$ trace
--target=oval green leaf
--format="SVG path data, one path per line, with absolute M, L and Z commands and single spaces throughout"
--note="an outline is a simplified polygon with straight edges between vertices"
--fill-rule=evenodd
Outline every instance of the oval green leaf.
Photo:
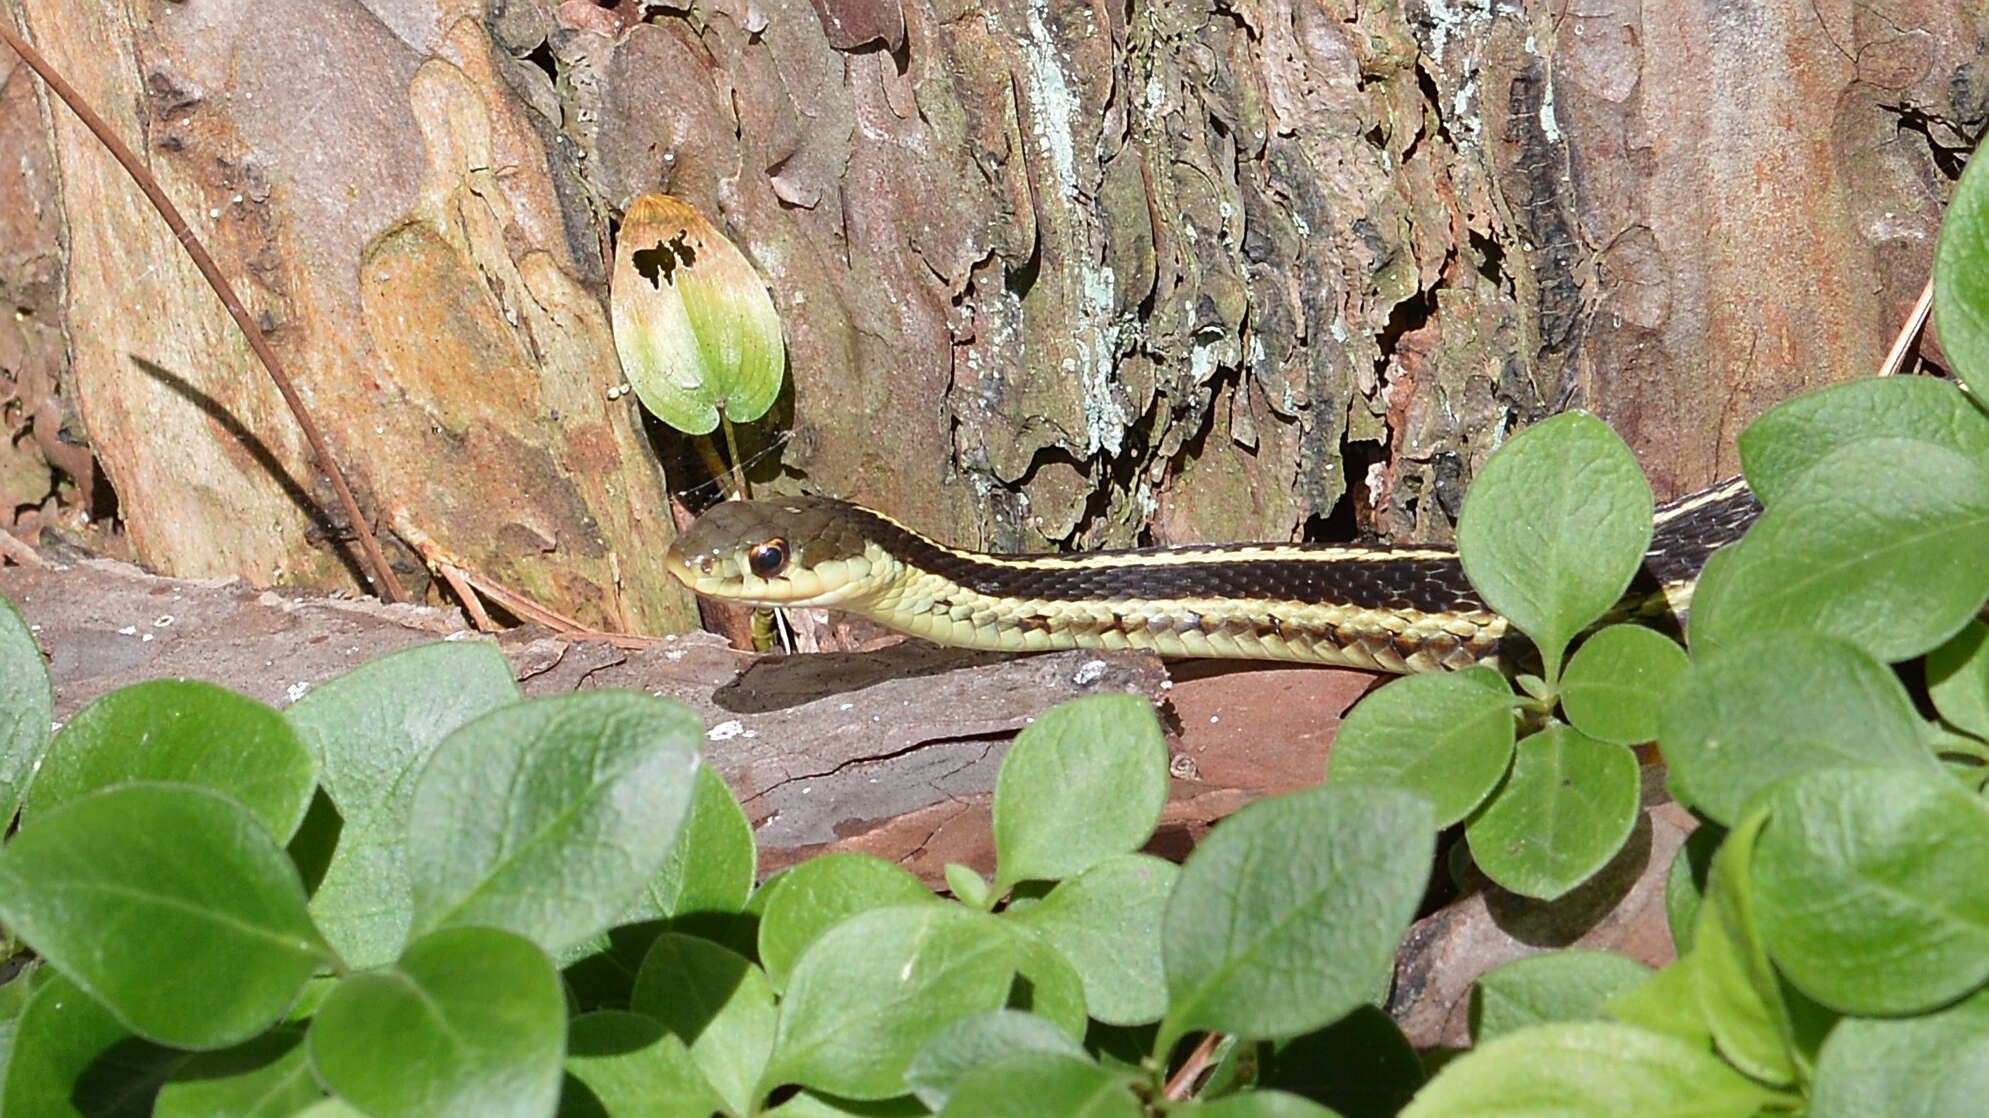
M 191 680 L 158 680 L 119 689 L 86 706 L 56 735 L 30 788 L 23 814 L 25 821 L 100 788 L 133 781 L 179 783 L 209 788 L 249 808 L 278 841 L 287 841 L 301 821 L 316 787 L 315 765 L 294 729 L 278 712 L 250 698 L 206 682 Z
M 349 976 L 335 988 L 314 1017 L 308 1035 L 310 1059 L 319 1077 L 334 1093 L 383 1118 L 471 1114 L 492 1118 L 520 1118 L 551 1114 L 559 1096 L 567 1016 L 557 973 L 540 947 L 511 933 L 489 928 L 447 928 L 416 940 L 392 967 Z
M 1059 880 L 1079 873 L 1105 858 L 1139 849 L 1157 825 L 1167 797 L 1168 759 L 1162 731 L 1149 703 L 1137 695 L 1100 695 L 1070 701 L 1048 710 L 1019 734 L 1001 766 L 993 797 L 993 828 L 997 856 L 996 895 L 1023 880 Z
M 47 669 L 32 631 L 12 603 L 0 596 L 0 819 L 11 819 L 22 800 L 28 782 L 49 743 L 53 714 L 52 691 Z
M 1767 814 L 1757 809 L 1732 830 L 1715 855 L 1693 933 L 1692 970 L 1699 1016 L 1719 1049 L 1736 1067 L 1758 1080 L 1775 1085 L 1791 1085 L 1807 1073 L 1807 1057 L 1796 1042 L 1796 1020 L 1790 1002 L 1761 942 L 1752 869 L 1754 849 Z
M 519 691 L 507 663 L 492 644 L 479 642 L 435 642 L 381 657 L 317 686 L 284 712 L 318 762 L 323 784 L 341 819 L 336 849 L 310 904 L 313 918 L 350 967 L 365 968 L 391 962 L 404 946 L 412 919 L 412 886 L 407 863 L 408 824 L 418 773 L 443 738 L 478 715 L 519 701 Z
M 762 1087 L 792 1083 L 855 1099 L 884 1099 L 906 1092 L 904 1072 L 918 1050 L 957 1019 L 1003 1007 L 1015 972 L 1015 940 L 992 916 L 953 905 L 922 903 L 867 911 L 835 925 L 813 941 L 795 964 L 783 998 L 774 1054 Z
M 493 711 L 459 728 L 438 745 L 419 779 L 410 816 L 409 853 L 416 930 L 473 924 L 515 931 L 556 954 L 600 934 L 626 909 L 667 858 L 691 801 L 703 734 L 698 716 L 680 704 L 639 694 L 594 692 L 527 701 Z
M 1138 1118 L 1146 1112 L 1130 1089 L 1135 1077 L 1127 1072 L 1103 1068 L 1088 1059 L 1054 1052 L 1023 1051 L 974 1069 L 959 1079 L 944 1114 L 951 1118 L 1018 1118 L 1055 1115 L 1059 1118 Z
M 1585 413 L 1571 412 L 1546 420 L 1517 435 L 1489 459 L 1472 483 L 1458 525 L 1458 545 L 1466 574 L 1485 602 L 1534 640 L 1542 655 L 1548 680 L 1557 679 L 1563 651 L 1571 640 L 1618 602 L 1641 564 L 1652 535 L 1654 506 L 1650 488 L 1628 447 L 1605 423 Z
M 1650 967 L 1625 955 L 1599 950 L 1567 949 L 1518 959 L 1500 966 L 1478 978 L 1473 988 L 1470 1010 L 1473 1043 L 1481 1045 L 1500 1036 L 1539 1024 L 1605 1019 L 1604 1006 L 1612 997 L 1639 986 L 1654 973 Z
M 623 371 L 644 406 L 664 422 L 689 435 L 707 434 L 717 427 L 721 415 L 735 422 L 751 422 L 765 413 L 777 397 L 786 369 L 781 322 L 761 277 L 739 249 L 695 209 L 677 198 L 652 194 L 638 197 L 626 213 L 618 235 L 610 287 L 610 309 L 614 336 Z
M 1033 1013 L 1004 1009 L 969 1016 L 954 1023 L 921 1048 L 905 1072 L 906 1081 L 919 1100 L 935 1113 L 945 1106 L 957 1081 L 974 1068 L 1023 1052 L 1036 1051 L 1056 1053 L 1079 1059 L 1086 1058 L 1083 1048 L 1058 1025 Z
M 1169 1108 L 1168 1113 L 1196 1118 L 1339 1118 L 1337 1112 L 1301 1096 L 1274 1090 L 1258 1089 L 1231 1095 L 1211 1102 Z
M 653 1018 L 685 1043 L 704 1078 L 734 1114 L 750 1113 L 756 1100 L 754 1095 L 771 1051 L 776 1023 L 775 998 L 766 976 L 753 962 L 715 943 L 687 935 L 666 932 L 654 941 L 638 972 L 630 1001 L 630 1009 Z
M 1510 765 L 1515 739 L 1514 695 L 1503 677 L 1488 668 L 1476 667 L 1455 673 L 1406 676 L 1389 682 L 1363 698 L 1345 718 L 1331 748 L 1329 780 L 1343 787 L 1393 787 L 1415 792 L 1433 804 L 1437 826 L 1447 826 L 1464 818 L 1496 787 Z
M 1989 417 L 1955 384 L 1930 377 L 1899 376 L 1856 380 L 1808 392 L 1780 404 L 1752 423 L 1737 440 L 1748 484 L 1766 506 L 1776 504 L 1798 475 L 1839 447 L 1862 438 L 1885 437 L 1912 439 L 1944 447 L 1978 462 L 1989 462 Z
M 1128 1026 L 1157 1021 L 1166 1008 L 1167 995 L 1162 966 L 1160 927 L 1167 901 L 1180 872 L 1174 864 L 1142 853 L 1115 856 L 1059 884 L 1038 903 L 1003 916 L 1036 934 L 1069 960 L 1082 980 L 1084 999 L 1090 1016 L 1105 1024 Z
M 1945 775 L 1934 769 L 1832 770 L 1797 775 L 1768 793 L 1769 822 L 1757 842 L 1753 868 L 1761 934 L 1770 954 L 1789 980 L 1819 1002 L 1845 1013 L 1882 1015 L 1922 1012 L 1955 999 L 1989 980 L 1989 876 L 1981 872 L 1981 853 L 1989 848 L 1989 809 Z
M 292 1005 L 312 972 L 333 958 L 309 920 L 298 872 L 264 825 L 244 807 L 205 788 L 169 784 L 125 784 L 85 795 L 39 817 L 0 851 L 0 920 L 106 1007 L 132 1032 L 160 1043 L 194 1049 L 225 1048 L 267 1029 Z
M 1217 1030 L 1249 1038 L 1289 1037 L 1324 1026 L 1363 1002 L 1392 969 L 1394 953 L 1423 893 L 1433 861 L 1435 822 L 1427 801 L 1402 790 L 1327 785 L 1257 801 L 1219 824 L 1188 858 L 1168 903 L 1162 933 L 1169 1002 L 1156 1051 L 1195 1029 Z
M 699 770 L 691 804 L 681 834 L 658 873 L 645 888 L 635 909 L 624 914 L 623 922 L 708 914 L 741 913 L 751 895 L 757 869 L 757 851 L 751 824 L 722 777 L 707 765 Z
M 1812 1089 L 1809 1118 L 1872 1118 L 1877 1115 L 1904 1118 L 1938 1118 L 1979 1112 L 1989 1094 L 1989 991 L 1979 991 L 1965 1000 L 1922 1016 L 1897 1019 L 1848 1019 L 1837 1025 L 1821 1048 Z
M 1795 1101 L 1749 1081 L 1706 1050 L 1673 1037 L 1622 1024 L 1589 1022 L 1542 1025 L 1507 1034 L 1449 1063 L 1402 1112 L 1402 1118 L 1503 1118 L 1520 1113 L 1542 1117 L 1658 1114 L 1684 1116 L 1752 1115 L 1762 1108 Z
M 149 1114 L 162 1082 L 185 1054 L 144 1042 L 133 1036 L 109 1011 L 83 993 L 72 980 L 53 974 L 29 999 L 16 1024 L 15 1037 L 5 1069 L 4 1087 L 0 1087 L 0 1112 L 44 1118 L 99 1118 L 113 1114 Z
M 604 1010 L 575 1016 L 570 1023 L 565 1068 L 567 1077 L 560 1096 L 560 1118 L 604 1118 L 628 1116 L 647 1118 L 708 1118 L 727 1106 L 706 1082 L 682 1040 L 651 1017 L 631 1012 Z
M 1797 632 L 1761 634 L 1702 658 L 1672 688 L 1660 721 L 1660 738 L 1675 795 L 1721 823 L 1735 823 L 1749 798 L 1784 776 L 1828 766 L 1895 766 L 1931 768 L 1935 763 L 1921 742 L 1918 716 L 1895 673 L 1846 641 Z
M 1979 397 L 1989 393 L 1989 169 L 1971 158 L 1948 205 L 1937 246 L 1934 273 L 1934 318 L 1939 340 L 1953 364 L 1955 374 Z
M 1555 724 L 1518 742 L 1512 773 L 1495 797 L 1465 826 L 1475 863 L 1494 881 L 1517 894 L 1551 900 L 1565 894 L 1607 864 L 1629 836 L 1637 818 L 1640 799 L 1639 766 L 1633 752 L 1621 745 L 1598 741 L 1562 724 Z
M 1962 730 L 1979 737 L 1989 737 L 1989 627 L 1972 620 L 1955 636 L 1928 654 L 1925 670 L 1929 695 L 1942 718 Z
M 1672 639 L 1645 626 L 1612 624 L 1589 637 L 1571 659 L 1562 683 L 1561 705 L 1570 723 L 1579 731 L 1598 740 L 1627 745 L 1655 740 L 1663 701 L 1670 687 L 1690 664 L 1684 650 Z
M 202 1054 L 180 1061 L 158 1094 L 151 1118 L 288 1118 L 324 1097 L 308 1063 L 302 1025 L 286 1025 L 228 1049 Z
M 918 903 L 938 903 L 938 899 L 915 877 L 901 867 L 871 855 L 849 852 L 837 852 L 813 858 L 782 873 L 760 893 L 768 897 L 760 920 L 758 946 L 760 959 L 776 989 L 783 989 L 795 962 L 816 937 L 845 919 L 868 910 Z
M 1989 596 L 1989 565 L 1980 560 L 1989 547 L 1989 468 L 1946 448 L 1910 439 L 1869 438 L 1835 449 L 1788 483 L 1781 499 L 1764 513 L 1722 574 L 1717 605 L 1694 618 L 1694 639 L 1726 647 L 1754 633 L 1798 629 L 1844 637 L 1886 663 L 1926 653 L 1956 633 Z

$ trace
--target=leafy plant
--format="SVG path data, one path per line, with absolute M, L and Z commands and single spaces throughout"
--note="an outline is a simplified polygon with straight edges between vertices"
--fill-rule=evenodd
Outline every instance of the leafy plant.
M 48 680 L 30 632 L 0 609 L 0 793 L 23 821 L 0 855 L 0 921 L 35 953 L 0 991 L 0 1109 L 10 1114 L 609 1115 L 1317 1115 L 1950 1114 L 1979 1110 L 1989 1058 L 1989 629 L 1975 618 L 1989 592 L 1989 415 L 1985 415 L 1989 171 L 1970 170 L 1941 243 L 1938 306 L 1963 386 L 1907 380 L 1842 385 L 1784 404 L 1742 435 L 1742 457 L 1766 514 L 1701 577 L 1685 653 L 1663 635 L 1606 622 L 1651 538 L 1651 494 L 1625 448 L 1596 419 L 1570 414 L 1521 433 L 1489 461 L 1467 504 L 1459 541 L 1473 583 L 1538 649 L 1540 671 L 1514 680 L 1483 670 L 1391 683 L 1346 720 L 1330 783 L 1254 803 L 1220 824 L 1181 867 L 1139 853 L 1161 817 L 1168 759 L 1151 709 L 1135 696 L 1096 696 L 1052 710 L 1016 739 L 997 780 L 993 879 L 950 865 L 944 899 L 893 865 L 852 853 L 813 859 L 756 887 L 752 833 L 735 800 L 700 761 L 698 719 L 666 700 L 614 692 L 522 701 L 496 653 L 477 645 L 431 645 L 359 667 L 279 714 L 217 687 L 164 681 L 109 694 L 50 738 Z M 1433 1076 L 1377 1005 L 1432 866 L 1436 827 L 1459 823 L 1488 876 L 1533 896 L 1558 896 L 1614 857 L 1636 817 L 1641 772 L 1630 746 L 1656 735 L 1674 794 L 1707 819 L 1672 867 L 1665 900 L 1680 958 L 1660 970 L 1598 952 L 1547 952 L 1482 977 L 1471 1008 L 1476 1044 Z
M 47 754 L 18 834 L 0 853 L 0 918 L 40 956 L 0 997 L 10 1030 L 0 1105 L 10 1113 L 288 1113 L 329 1105 L 374 1115 L 967 1113 L 1065 1098 L 1136 1114 L 1158 1097 L 1177 1046 L 1212 1031 L 1268 1044 L 1314 1033 L 1380 994 L 1432 860 L 1433 818 L 1420 798 L 1395 790 L 1318 788 L 1257 803 L 1225 823 L 1182 867 L 1140 853 L 1165 804 L 1167 756 L 1153 712 L 1136 696 L 1088 698 L 1048 712 L 1018 738 L 998 777 L 995 880 L 949 868 L 964 903 L 935 896 L 900 868 L 863 855 L 832 855 L 801 864 L 754 893 L 751 830 L 723 784 L 698 765 L 699 722 L 667 701 L 613 692 L 521 701 L 504 662 L 485 646 L 441 643 L 389 656 L 320 686 L 283 715 L 213 685 L 163 682 L 119 690 L 82 711 L 49 743 L 44 719 L 12 741 L 20 757 Z M 32 641 L 15 638 L 0 665 L 0 685 L 47 702 L 47 681 Z M 1266 1090 L 1247 1113 L 1321 1113 L 1299 1097 Z M 304 812 L 319 787 L 336 812 Z
M 1980 401 L 1989 384 L 1989 167 L 1970 164 L 1943 229 L 1935 277 L 1937 325 L 1960 382 L 1890 378 L 1831 387 L 1782 404 L 1741 435 L 1742 464 L 1766 511 L 1744 540 L 1714 556 L 1691 604 L 1690 659 L 1641 676 L 1618 670 L 1592 679 L 1655 716 L 1672 792 L 1709 821 L 1673 864 L 1666 900 L 1680 959 L 1648 977 L 1568 951 L 1521 961 L 1480 979 L 1473 1008 L 1478 1048 L 1445 1066 L 1404 1115 L 1637 1113 L 1863 1115 L 1976 1113 L 1989 1078 L 1989 805 L 1989 629 L 1976 619 L 1989 588 L 1989 418 Z M 1559 690 L 1563 714 L 1596 733 L 1596 724 L 1572 665 Z M 1617 730 L 1641 734 L 1653 725 L 1643 713 Z M 1575 657 L 1612 638 L 1603 629 Z

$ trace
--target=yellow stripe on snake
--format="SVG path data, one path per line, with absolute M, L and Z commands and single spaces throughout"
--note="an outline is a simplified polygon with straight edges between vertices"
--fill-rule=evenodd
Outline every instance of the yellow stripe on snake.
M 1507 624 L 1472 591 L 1454 551 L 1436 548 L 1274 544 L 1202 545 L 1062 555 L 996 556 L 946 547 L 871 509 L 825 498 L 795 497 L 716 505 L 669 547 L 665 568 L 700 595 L 754 606 L 825 607 L 859 614 L 893 629 L 945 645 L 989 650 L 1146 649 L 1168 656 L 1249 658 L 1322 664 L 1391 672 L 1440 671 L 1498 659 L 1507 641 Z M 1611 616 L 1674 626 L 1680 623 L 1701 567 L 1712 551 L 1742 534 L 1761 509 L 1740 478 L 1734 478 L 1663 506 L 1642 569 Z

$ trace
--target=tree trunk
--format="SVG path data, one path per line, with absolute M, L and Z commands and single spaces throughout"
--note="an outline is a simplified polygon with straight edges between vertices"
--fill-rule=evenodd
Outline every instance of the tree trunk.
M 761 482 L 861 499 L 961 544 L 1019 549 L 1266 538 L 1366 527 L 1397 539 L 1445 537 L 1474 469 L 1516 427 L 1570 406 L 1597 411 L 1632 442 L 1664 497 L 1736 470 L 1733 438 L 1751 417 L 1808 386 L 1869 374 L 1922 286 L 1958 156 L 1985 123 L 1987 18 L 1973 2 L 1733 0 L 1707 4 L 1151 0 L 1127 6 L 1063 0 L 691 0 L 689 9 L 534 0 L 265 3 L 248 0 L 12 0 L 10 15 L 140 151 L 261 316 L 373 510 L 395 509 L 474 566 L 598 623 L 654 631 L 686 624 L 689 604 L 648 558 L 670 537 L 669 492 L 705 478 L 660 473 L 635 405 L 606 391 L 619 380 L 604 304 L 604 255 L 615 215 L 643 191 L 678 193 L 724 226 L 767 275 L 788 330 L 792 394 L 754 434 Z M 0 329 L 0 374 L 16 379 L 1 477 L 17 507 L 51 484 L 34 443 L 67 405 L 80 415 L 142 559 L 169 572 L 332 583 L 348 578 L 305 510 L 328 505 L 291 422 L 192 268 L 105 153 L 10 60 L 0 62 L 0 132 L 11 158 L 0 203 L 0 292 L 23 311 Z

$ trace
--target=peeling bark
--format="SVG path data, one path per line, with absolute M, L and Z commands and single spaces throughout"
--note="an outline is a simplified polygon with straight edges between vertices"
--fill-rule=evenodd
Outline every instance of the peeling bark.
M 686 602 L 642 557 L 668 539 L 667 490 L 703 479 L 659 477 L 632 404 L 605 399 L 617 379 L 603 304 L 603 253 L 614 216 L 639 192 L 677 192 L 723 225 L 767 274 L 788 330 L 794 386 L 777 413 L 793 436 L 756 467 L 767 483 L 861 499 L 962 544 L 1018 549 L 1264 538 L 1359 526 L 1398 539 L 1445 537 L 1472 472 L 1511 430 L 1568 406 L 1595 410 L 1632 441 L 1664 496 L 1733 470 L 1732 438 L 1752 416 L 1805 387 L 1869 373 L 1924 279 L 1959 147 L 1987 121 L 1989 19 L 1970 4 L 1899 0 L 1856 6 L 1761 0 L 1714 5 L 1198 0 L 1109 5 L 1070 0 L 694 0 L 685 8 L 521 0 L 288 4 L 14 1 L 21 23 L 148 157 L 261 315 L 376 506 L 398 504 L 466 560 L 590 621 L 650 630 L 685 624 Z M 0 87 L 11 135 L 35 119 L 57 175 L 0 195 L 0 226 L 31 238 L 0 281 L 35 295 L 67 337 L 67 377 L 142 558 L 170 571 L 335 582 L 343 576 L 300 508 L 319 488 L 286 418 L 155 219 L 62 111 L 23 115 L 20 79 Z M 22 279 L 18 260 L 62 259 L 59 284 Z

